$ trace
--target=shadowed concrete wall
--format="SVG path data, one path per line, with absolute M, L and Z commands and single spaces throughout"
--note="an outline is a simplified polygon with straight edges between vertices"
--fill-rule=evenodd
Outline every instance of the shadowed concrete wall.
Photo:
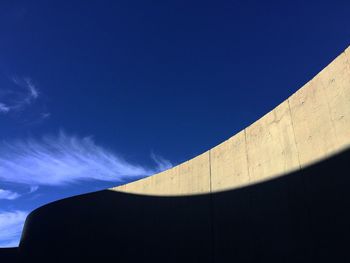
M 101 262 L 107 261 L 118 262 L 188 263 L 199 262 L 203 263 L 224 262 L 252 263 L 259 262 L 279 263 L 312 262 L 350 262 L 348 248 L 350 241 L 350 190 L 350 162 L 350 149 L 311 166 L 277 178 L 238 189 L 222 191 L 216 193 L 168 197 L 162 196 L 138 195 L 107 190 L 64 199 L 41 207 L 31 213 L 26 221 L 17 255 L 12 250 L 2 255 L 0 249 L 0 259 L 12 259 L 3 262 L 15 262 L 16 255 L 20 262 Z
M 350 145 L 350 73 L 349 48 L 302 88 L 259 120 L 231 138 L 210 150 L 180 165 L 161 173 L 142 180 L 112 189 L 65 199 L 44 206 L 32 212 L 26 221 L 19 248 L 10 250 L 0 250 L 0 258 L 12 262 L 76 262 L 113 260 L 119 262 L 257 262 L 285 263 L 304 262 L 350 262 L 348 247 L 350 240 L 350 176 L 350 149 L 344 150 Z
M 347 148 L 350 144 L 350 46 L 343 53 L 305 85 L 281 104 L 251 125 L 226 141 L 204 153 L 188 161 L 166 171 L 138 181 L 114 188 L 112 190 L 124 192 L 154 195 L 174 195 L 197 194 L 236 188 L 270 179 L 289 172 L 300 169 Z

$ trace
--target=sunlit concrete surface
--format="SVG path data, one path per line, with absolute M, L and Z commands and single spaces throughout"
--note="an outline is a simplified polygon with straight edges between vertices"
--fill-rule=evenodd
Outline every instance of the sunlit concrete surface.
M 350 48 L 349 47 L 311 80 L 274 109 L 248 127 L 219 145 L 196 157 L 169 170 L 135 182 L 113 188 L 112 190 L 131 193 L 154 195 L 173 195 L 196 194 L 237 188 L 271 179 L 302 168 L 332 155 L 348 147 L 350 142 Z
M 294 263 L 299 262 L 350 262 L 348 247 L 350 243 L 350 147 L 350 68 L 349 47 L 321 72 L 289 98 L 251 125 L 219 145 L 192 159 L 166 171 L 132 183 L 106 190 L 60 200 L 38 208 L 29 215 L 25 224 L 19 247 L 10 249 L 0 249 L 0 262 L 83 262 L 87 261 L 102 262 L 106 261 L 125 262 L 240 262 Z

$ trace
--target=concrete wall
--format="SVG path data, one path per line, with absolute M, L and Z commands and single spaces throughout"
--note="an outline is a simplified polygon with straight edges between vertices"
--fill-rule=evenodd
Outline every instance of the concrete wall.
M 35 210 L 27 217 L 19 248 L 11 251 L 0 250 L 0 262 L 6 262 L 50 262 L 119 262 L 188 263 L 199 262 L 203 263 L 224 262 L 252 263 L 259 262 L 279 263 L 312 262 L 350 262 L 349 246 L 350 240 L 350 190 L 349 164 L 350 149 L 316 164 L 275 179 L 237 189 L 206 194 L 167 197 L 163 196 L 138 195 L 107 190 L 77 196 L 53 202 Z M 229 160 L 229 155 L 217 155 L 218 161 Z M 239 146 L 239 141 L 230 141 L 230 147 Z M 240 183 L 245 182 L 244 175 L 237 172 L 237 177 L 243 176 Z M 218 174 L 230 168 L 226 165 Z M 230 181 L 216 181 L 217 185 Z
M 154 195 L 152 194 L 163 195 L 178 195 L 192 193 L 192 194 L 210 192 L 210 182 L 209 151 L 208 151 L 180 165 L 156 175 L 146 178 L 148 179 L 139 180 L 131 184 L 125 185 L 118 187 L 121 191 L 147 194 Z
M 302 168 L 342 150 L 350 146 L 350 46 L 343 53 L 305 85 L 281 104 L 251 125 L 221 144 L 198 156 L 169 170 L 138 181 L 114 188 L 112 190 L 124 192 L 154 195 L 180 195 L 206 193 L 236 188 L 270 179 L 283 174 Z
M 97 262 L 112 260 L 118 262 L 270 262 L 274 263 L 315 262 L 350 262 L 348 248 L 350 241 L 350 176 L 350 148 L 343 151 L 350 144 L 350 85 L 349 48 L 301 89 L 256 122 L 218 146 L 180 165 L 159 174 L 116 188 L 60 200 L 36 209 L 27 218 L 18 250 L 0 250 L 0 257 L 12 262 L 83 262 L 93 260 Z

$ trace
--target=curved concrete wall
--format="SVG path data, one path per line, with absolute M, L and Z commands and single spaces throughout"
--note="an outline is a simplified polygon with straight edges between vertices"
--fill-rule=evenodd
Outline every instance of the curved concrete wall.
M 161 196 L 139 195 L 106 190 L 64 199 L 48 204 L 33 211 L 27 218 L 18 251 L 0 251 L 0 261 L 9 262 L 110 262 L 194 263 L 233 262 L 244 263 L 267 262 L 271 263 L 350 262 L 349 246 L 350 240 L 350 204 L 349 149 L 308 167 L 278 178 L 238 189 L 206 194 L 167 197 Z
M 350 146 L 350 46 L 342 54 L 294 94 L 270 112 L 248 127 L 219 145 L 196 157 L 171 169 L 144 179 L 110 189 L 117 191 L 132 193 L 155 195 L 182 195 L 206 193 L 236 188 L 270 179 L 289 172 L 300 169 L 327 157 Z
M 348 175 L 350 168 L 350 149 L 344 150 L 350 143 L 350 83 L 349 48 L 301 89 L 269 113 L 256 122 L 223 143 L 189 161 L 162 173 L 113 189 L 101 191 L 60 200 L 36 209 L 27 218 L 18 249 L 0 250 L 0 260 L 15 262 L 76 262 L 112 260 L 118 262 L 269 262 L 350 262 L 348 247 L 350 240 L 350 190 L 350 179 Z M 293 172 L 272 180 L 267 180 L 293 170 Z M 225 188 L 239 188 L 233 190 L 221 191 Z M 144 194 L 137 195 L 119 191 Z M 339 151 L 335 156 L 325 158 Z M 160 195 L 180 195 L 170 197 Z

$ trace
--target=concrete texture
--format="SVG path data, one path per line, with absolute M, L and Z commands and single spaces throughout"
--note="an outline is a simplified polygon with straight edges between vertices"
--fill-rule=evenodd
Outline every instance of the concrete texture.
M 330 115 L 326 97 L 323 91 L 321 84 L 315 79 L 313 79 L 302 89 L 301 89 L 288 99 L 290 104 L 294 126 L 296 142 L 298 149 L 300 161 L 302 165 L 304 165 L 324 157 L 326 155 L 332 153 L 335 149 L 335 145 L 336 137 Z
M 350 262 L 348 247 L 350 240 L 350 175 L 350 83 L 349 48 L 294 94 L 256 122 L 216 147 L 186 162 L 166 171 L 135 182 L 107 190 L 61 200 L 42 207 L 32 212 L 26 221 L 19 248 L 10 250 L 0 250 L 0 258 L 10 262 L 76 262 L 93 261 L 98 262 L 109 260 L 124 262 L 268 262 L 272 263 L 317 262 Z
M 350 65 L 345 51 L 301 89 L 291 96 L 289 99 L 294 126 L 296 141 L 300 158 L 301 166 L 307 165 L 311 162 L 324 158 L 340 150 L 349 146 L 350 140 Z
M 214 191 L 223 190 L 233 185 L 240 186 L 248 185 L 250 180 L 249 176 L 247 154 L 245 132 L 243 131 L 231 138 L 210 150 L 211 178 L 211 190 Z
M 288 102 L 283 102 L 272 111 L 250 126 L 245 129 L 246 139 L 248 166 L 250 178 L 250 183 L 255 183 L 264 180 L 266 180 L 276 175 L 282 174 L 299 168 L 298 152 L 296 147 L 292 122 L 289 109 Z
M 121 186 L 117 189 L 121 191 L 136 193 L 147 195 L 163 195 L 161 196 L 188 194 L 188 193 L 195 194 L 206 192 L 210 192 L 210 177 L 209 156 L 209 152 L 206 152 L 180 165 L 161 173 L 144 179 L 139 180 L 132 184 Z
M 112 190 L 130 193 L 161 195 L 186 195 L 212 192 L 237 188 L 271 179 L 302 168 L 328 157 L 350 146 L 350 46 L 330 64 L 300 89 L 270 112 L 234 136 L 205 153 L 191 160 L 166 171 L 139 181 L 113 188 Z

